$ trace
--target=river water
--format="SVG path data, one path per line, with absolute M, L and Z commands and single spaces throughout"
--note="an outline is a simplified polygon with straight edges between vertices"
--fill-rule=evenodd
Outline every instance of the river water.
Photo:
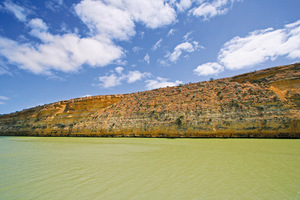
M 173 199 L 292 199 L 300 199 L 300 140 L 262 139 L 160 139 L 138 138 L 78 138 L 0 137 L 0 199 L 95 199 L 105 200 L 110 199 L 136 199 L 140 200 L 145 199 L 161 200 Z

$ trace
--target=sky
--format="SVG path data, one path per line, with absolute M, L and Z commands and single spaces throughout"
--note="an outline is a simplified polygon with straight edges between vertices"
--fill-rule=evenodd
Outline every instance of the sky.
M 40 105 L 86 96 L 129 93 L 148 90 L 163 87 L 228 77 L 265 68 L 300 62 L 300 0 L 294 0 L 50 0 L 46 1 L 34 0 L 5 0 L 0 2 L 0 115 L 21 110 Z

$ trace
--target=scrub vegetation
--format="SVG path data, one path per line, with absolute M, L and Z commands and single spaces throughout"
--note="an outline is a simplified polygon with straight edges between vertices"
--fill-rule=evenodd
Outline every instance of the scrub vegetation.
M 115 137 L 254 137 L 277 138 L 300 138 L 300 63 L 291 65 L 276 67 L 240 75 L 234 77 L 182 85 L 175 87 L 167 87 L 148 91 L 119 95 L 111 95 L 87 97 L 63 101 L 36 107 L 18 112 L 0 116 L 0 135 L 61 136 L 92 136 Z

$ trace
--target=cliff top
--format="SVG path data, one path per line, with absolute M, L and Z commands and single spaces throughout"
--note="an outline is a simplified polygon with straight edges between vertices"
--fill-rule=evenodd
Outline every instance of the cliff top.
M 26 112 L 35 111 L 40 109 L 44 107 L 52 107 L 56 105 L 79 102 L 88 100 L 97 99 L 123 98 L 127 96 L 152 95 L 154 94 L 159 95 L 163 95 L 167 93 L 171 93 L 175 90 L 184 90 L 185 93 L 193 93 L 197 89 L 199 85 L 209 84 L 211 89 L 220 89 L 218 84 L 224 82 L 235 82 L 240 83 L 259 84 L 275 85 L 283 90 L 286 86 L 286 82 L 289 80 L 297 80 L 291 88 L 299 88 L 300 74 L 300 63 L 296 63 L 294 64 L 274 67 L 252 72 L 239 75 L 228 78 L 224 78 L 213 80 L 194 83 L 190 83 L 182 85 L 170 87 L 155 89 L 141 92 L 137 92 L 125 94 L 103 95 L 91 96 L 71 99 L 69 100 L 64 100 L 48 104 L 36 106 L 36 107 L 25 109 L 21 111 L 17 111 L 13 113 L 0 115 L 1 117 L 5 117 L 6 115 L 10 115 Z

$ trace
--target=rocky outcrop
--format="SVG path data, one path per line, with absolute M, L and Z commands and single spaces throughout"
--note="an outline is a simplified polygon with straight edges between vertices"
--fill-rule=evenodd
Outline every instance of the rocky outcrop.
M 227 78 L 158 89 L 149 91 L 120 95 L 111 95 L 80 98 L 54 103 L 0 116 L 0 135 L 61 136 L 88 136 L 141 137 L 237 137 L 300 138 L 300 64 L 276 67 Z

